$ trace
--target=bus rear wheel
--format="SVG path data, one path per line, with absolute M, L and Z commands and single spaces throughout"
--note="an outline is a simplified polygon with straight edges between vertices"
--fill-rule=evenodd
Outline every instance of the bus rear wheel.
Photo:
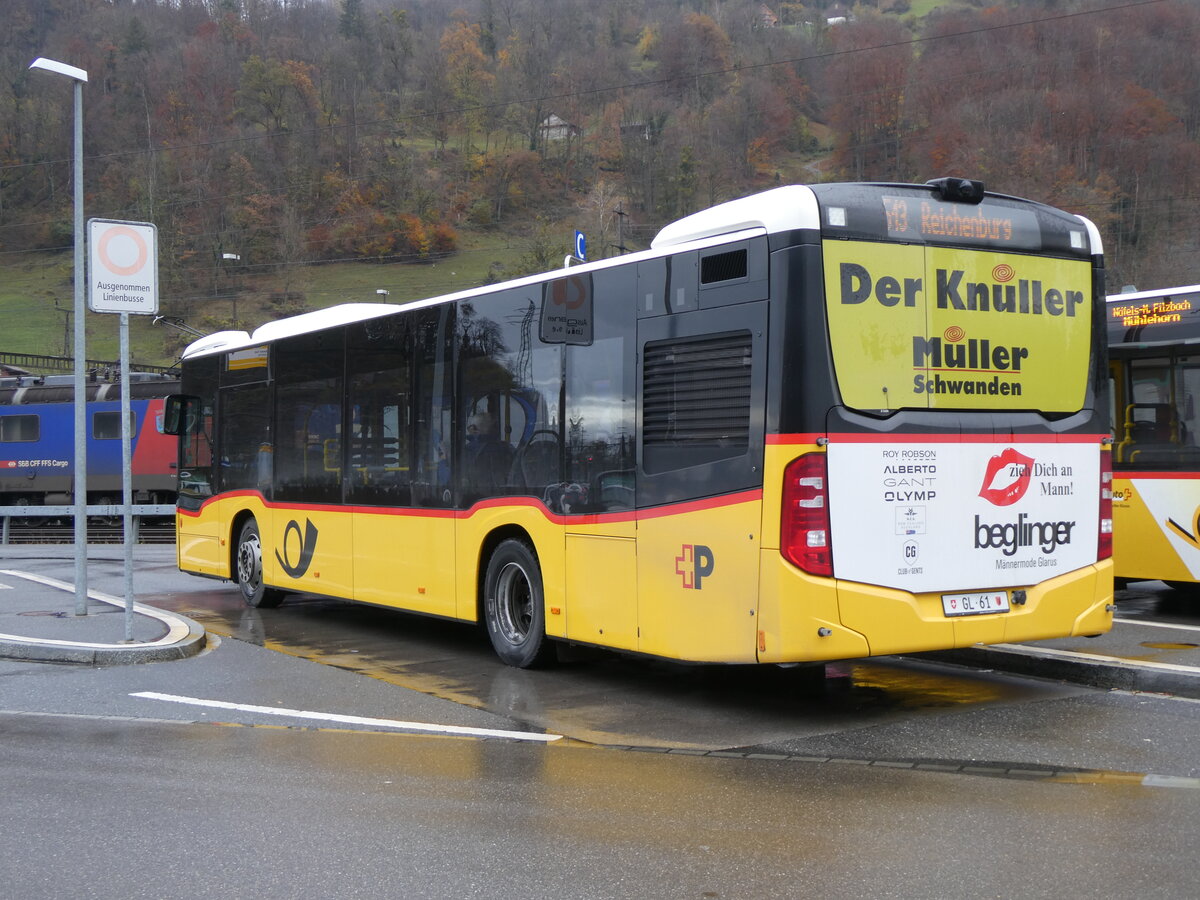
M 499 658 L 506 664 L 519 668 L 529 668 L 544 664 L 551 659 L 553 648 L 545 635 L 545 616 L 544 597 L 540 565 L 531 547 L 521 539 L 506 539 L 498 545 L 488 562 L 484 584 L 484 618 L 490 640 Z
M 283 591 L 265 586 L 263 578 L 262 548 L 259 530 L 255 519 L 251 518 L 243 525 L 238 540 L 236 558 L 236 571 L 237 581 L 243 597 L 247 605 L 256 608 L 275 608 L 281 604 L 285 595 Z

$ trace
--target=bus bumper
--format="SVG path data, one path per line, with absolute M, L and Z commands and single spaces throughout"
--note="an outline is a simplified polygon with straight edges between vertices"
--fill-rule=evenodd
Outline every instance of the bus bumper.
M 758 660 L 765 663 L 817 661 L 940 650 L 985 644 L 1029 641 L 1104 633 L 1112 628 L 1113 564 L 1108 559 L 1030 586 L 1012 585 L 1007 590 L 1024 589 L 1026 600 L 999 614 L 947 617 L 943 609 L 941 592 L 916 595 L 886 587 L 810 577 L 774 555 L 762 554 Z

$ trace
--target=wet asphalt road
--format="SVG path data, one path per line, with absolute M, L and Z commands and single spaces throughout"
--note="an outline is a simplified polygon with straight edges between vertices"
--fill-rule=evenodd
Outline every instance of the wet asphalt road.
M 1190 897 L 1198 884 L 1192 835 L 1200 805 L 1200 702 L 969 670 L 918 659 L 841 663 L 816 693 L 798 670 L 676 666 L 600 653 L 580 654 L 552 672 L 521 672 L 499 665 L 477 629 L 314 598 L 294 598 L 277 611 L 246 610 L 232 587 L 176 573 L 168 551 L 139 547 L 138 600 L 193 617 L 219 638 L 194 659 L 106 669 L 0 661 L 0 785 L 10 826 L 0 832 L 0 874 L 27 896 L 193 896 L 197 885 L 225 896 L 738 897 L 818 896 L 975 897 L 1076 895 Z M 564 736 L 552 743 L 389 734 L 390 725 L 292 719 L 255 711 L 263 707 Z M 1194 618 L 1189 607 L 1152 590 L 1121 600 L 1119 615 Z M 91 563 L 93 586 L 120 592 L 118 559 Z M 61 574 L 63 559 L 24 552 L 6 565 Z M 239 704 L 217 710 L 157 698 L 162 695 Z

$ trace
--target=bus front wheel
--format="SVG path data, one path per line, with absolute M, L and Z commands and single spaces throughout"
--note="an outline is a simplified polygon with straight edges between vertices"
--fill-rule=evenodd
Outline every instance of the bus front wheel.
M 544 598 L 540 566 L 532 548 L 522 540 L 508 539 L 500 543 L 489 559 L 484 584 L 484 617 L 489 637 L 497 654 L 504 663 L 519 668 L 534 667 L 549 661 L 553 648 L 545 636 L 545 617 Z
M 236 571 L 237 581 L 246 605 L 257 608 L 274 608 L 279 606 L 285 595 L 283 591 L 265 586 L 263 578 L 262 547 L 259 530 L 255 519 L 251 518 L 246 521 L 241 530 L 237 545 L 236 562 Z

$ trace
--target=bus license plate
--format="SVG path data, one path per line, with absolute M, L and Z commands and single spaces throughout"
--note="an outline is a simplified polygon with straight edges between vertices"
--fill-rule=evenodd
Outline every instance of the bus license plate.
M 942 595 L 944 614 L 948 617 L 1001 613 L 1010 611 L 1009 595 L 1005 590 L 989 592 L 950 594 Z

